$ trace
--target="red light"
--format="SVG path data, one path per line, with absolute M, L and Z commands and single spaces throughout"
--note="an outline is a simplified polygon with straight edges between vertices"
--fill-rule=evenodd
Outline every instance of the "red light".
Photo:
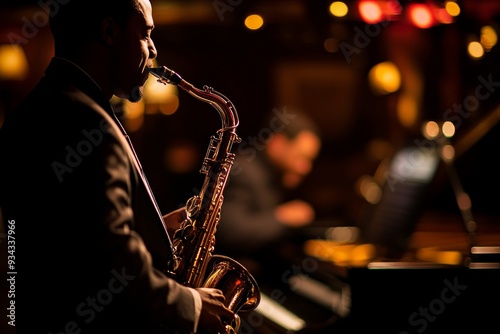
M 414 25 L 420 28 L 429 28 L 434 24 L 435 20 L 431 9 L 428 5 L 422 4 L 412 4 L 407 7 L 409 19 Z
M 402 12 L 402 7 L 400 3 L 396 0 L 359 0 L 357 5 L 360 18 L 365 22 L 369 24 L 374 24 L 378 23 L 382 21 L 391 21 L 399 19 Z
M 383 16 L 382 10 L 379 4 L 375 1 L 361 1 L 358 3 L 358 7 L 359 13 L 361 17 L 366 23 L 373 24 L 377 23 L 381 21 Z

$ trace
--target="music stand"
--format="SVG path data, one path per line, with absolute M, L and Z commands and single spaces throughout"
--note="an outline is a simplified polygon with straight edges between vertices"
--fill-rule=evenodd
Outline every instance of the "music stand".
M 375 204 L 367 204 L 356 224 L 360 232 L 360 242 L 376 245 L 378 256 L 387 259 L 398 259 L 402 257 L 409 247 L 410 239 L 421 213 L 426 191 L 435 176 L 439 161 L 439 157 L 436 151 L 413 145 L 409 145 L 398 151 L 391 160 L 382 189 L 381 199 Z

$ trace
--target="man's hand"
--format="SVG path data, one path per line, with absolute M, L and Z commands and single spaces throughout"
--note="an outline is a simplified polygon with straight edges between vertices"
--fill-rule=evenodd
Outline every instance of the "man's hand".
M 225 298 L 221 291 L 221 290 L 213 288 L 197 288 L 202 300 L 202 308 L 199 320 L 198 328 L 198 332 L 206 333 L 226 333 L 226 324 L 233 324 L 237 315 L 223 304 Z
M 182 222 L 187 216 L 185 207 L 181 207 L 181 208 L 175 210 L 163 216 L 163 220 L 164 226 L 165 226 L 170 237 L 172 238 L 173 234 L 179 227 Z
M 307 225 L 313 222 L 315 217 L 315 213 L 314 209 L 311 205 L 304 201 L 300 200 L 295 200 L 288 202 L 284 203 L 277 207 L 275 211 L 275 216 L 277 220 L 283 224 L 287 225 L 291 227 L 299 227 Z

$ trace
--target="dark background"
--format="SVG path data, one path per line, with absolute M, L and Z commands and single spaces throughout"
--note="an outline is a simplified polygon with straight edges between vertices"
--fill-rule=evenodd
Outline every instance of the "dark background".
M 349 223 L 356 221 L 365 201 L 359 194 L 357 182 L 364 176 L 373 176 L 383 160 L 420 135 L 420 125 L 427 120 L 443 121 L 447 110 L 464 101 L 479 84 L 478 76 L 500 78 L 497 45 L 480 60 L 469 59 L 466 52 L 466 43 L 479 34 L 480 27 L 487 24 L 497 27 L 500 5 L 498 1 L 462 1 L 462 13 L 450 24 L 440 24 L 427 29 L 416 28 L 406 21 L 404 16 L 387 24 L 370 27 L 356 15 L 355 2 L 348 2 L 351 10 L 346 18 L 336 18 L 328 14 L 328 1 L 249 1 L 227 2 L 226 11 L 219 16 L 214 1 L 153 1 L 156 26 L 153 36 L 158 52 L 158 64 L 168 66 L 197 87 L 211 86 L 231 99 L 240 116 L 239 136 L 246 142 L 262 130 L 262 117 L 274 109 L 303 109 L 318 122 L 324 135 L 323 147 L 312 173 L 297 193 L 311 201 L 317 209 L 318 221 Z M 180 91 L 178 112 L 169 116 L 159 113 L 145 113 L 141 127 L 130 132 L 161 206 L 165 211 L 179 207 L 200 187 L 201 177 L 198 172 L 210 136 L 221 124 L 215 109 Z M 496 121 L 490 121 L 492 128 L 476 142 L 469 140 L 470 147 L 457 158 L 456 164 L 465 188 L 471 195 L 475 213 L 482 216 L 500 216 L 496 203 L 499 183 L 496 171 L 498 166 L 495 161 L 497 137 Z M 416 74 L 421 78 L 418 118 L 412 125 L 402 125 L 396 116 L 396 105 L 399 92 L 383 95 L 374 94 L 367 81 L 367 74 L 373 65 L 388 60 L 401 64 L 402 82 Z M 42 74 L 52 55 L 52 40 L 46 25 L 39 25 L 27 42 L 22 44 L 29 65 L 27 77 L 16 81 L 0 81 L 0 122 L 6 113 L 11 112 Z M 12 34 L 22 35 L 27 21 L 32 22 L 41 11 L 41 3 L 33 1 L 3 1 L 1 5 L 0 44 L 10 44 Z M 461 220 L 444 173 L 437 181 L 427 208 Z M 482 100 L 478 108 L 463 119 L 455 137 L 457 141 L 497 107 L 499 95 L 495 90 L 488 99 Z M 341 50 L 327 53 L 322 43 L 327 37 L 354 47 L 359 39 L 359 31 L 370 32 L 367 43 L 347 57 Z M 172 148 L 186 142 L 194 155 L 188 163 L 174 156 L 181 168 L 173 168 L 167 157 Z M 244 16 L 257 12 L 266 19 L 265 27 L 256 31 L 247 30 L 243 24 Z M 401 1 L 402 8 L 412 3 Z
M 452 23 L 419 30 L 406 21 L 404 15 L 386 25 L 369 27 L 356 13 L 354 1 L 348 1 L 350 12 L 346 18 L 335 18 L 328 13 L 328 0 L 243 0 L 239 1 L 187 0 L 172 1 L 152 0 L 156 27 L 152 35 L 158 51 L 158 64 L 168 66 L 198 88 L 209 85 L 227 96 L 236 106 L 241 121 L 237 132 L 245 143 L 260 135 L 265 128 L 260 120 L 274 109 L 302 110 L 310 114 L 318 123 L 323 134 L 323 146 L 312 173 L 294 194 L 310 201 L 317 211 L 318 227 L 356 224 L 367 203 L 359 191 L 360 180 L 368 176 L 379 181 L 385 161 L 420 136 L 421 125 L 427 120 L 444 121 L 449 110 L 475 94 L 481 76 L 500 83 L 500 46 L 496 45 L 480 59 L 474 60 L 467 55 L 467 42 L 478 38 L 481 26 L 492 25 L 499 35 L 500 0 L 458 0 L 463 12 Z M 179 109 L 172 115 L 161 114 L 156 106 L 148 106 L 139 128 L 129 127 L 129 131 L 163 212 L 177 208 L 198 191 L 203 177 L 198 173 L 210 136 L 220 127 L 220 118 L 213 108 L 179 90 Z M 489 231 L 500 231 L 498 142 L 499 138 L 499 86 L 493 85 L 490 96 L 464 117 L 460 116 L 460 125 L 451 141 L 457 148 L 455 167 L 463 188 L 471 197 L 473 214 L 480 233 L 488 238 L 487 244 L 500 245 L 500 239 Z M 405 303 L 396 317 L 402 321 L 389 330 L 404 330 L 407 324 L 405 316 L 438 296 L 444 278 L 452 279 L 461 272 L 400 272 L 396 275 L 354 270 L 352 276 L 354 314 L 346 325 L 376 323 Z M 438 231 L 454 237 L 458 234 L 465 238 L 463 223 L 448 176 L 440 166 L 416 214 L 416 231 Z M 6 114 L 12 112 L 41 76 L 52 56 L 52 40 L 47 25 L 40 24 L 21 45 L 27 58 L 27 75 L 19 80 L 0 80 L 0 127 Z M 403 125 L 397 116 L 396 106 L 402 90 L 386 95 L 376 95 L 370 87 L 366 76 L 373 65 L 388 59 L 400 67 L 403 83 L 409 92 L 419 91 L 417 121 Z M 0 2 L 0 45 L 10 45 L 13 35 L 24 36 L 27 23 L 42 14 L 40 1 L 4 0 Z M 479 321 L 494 319 L 485 304 L 494 286 L 491 276 L 472 275 L 470 293 L 456 304 L 459 312 L 447 314 L 462 319 L 453 329 L 459 329 L 462 323 L 473 326 Z M 323 43 L 328 38 L 354 46 L 358 32 L 374 29 L 363 47 L 348 57 L 340 50 L 327 52 Z M 260 13 L 266 21 L 262 29 L 253 32 L 244 27 L 243 20 L 250 13 Z M 227 4 L 221 20 L 214 6 L 218 3 Z M 446 240 L 424 239 L 425 243 L 446 245 Z M 410 4 L 419 1 L 400 1 L 403 11 Z M 402 292 L 395 288 L 396 283 L 405 285 Z M 481 306 L 475 313 L 469 313 L 476 305 Z M 421 296 L 421 291 L 428 291 L 431 296 Z M 485 309 L 485 316 L 473 319 Z M 444 1 L 433 1 L 437 5 L 443 5 Z

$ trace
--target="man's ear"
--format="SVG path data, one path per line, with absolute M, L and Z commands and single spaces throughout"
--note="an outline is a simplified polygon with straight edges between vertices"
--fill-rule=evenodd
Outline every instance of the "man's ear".
M 102 21 L 99 33 L 101 38 L 102 42 L 107 45 L 111 45 L 115 44 L 115 41 L 118 35 L 118 32 L 119 28 L 114 19 L 110 17 L 109 17 Z

